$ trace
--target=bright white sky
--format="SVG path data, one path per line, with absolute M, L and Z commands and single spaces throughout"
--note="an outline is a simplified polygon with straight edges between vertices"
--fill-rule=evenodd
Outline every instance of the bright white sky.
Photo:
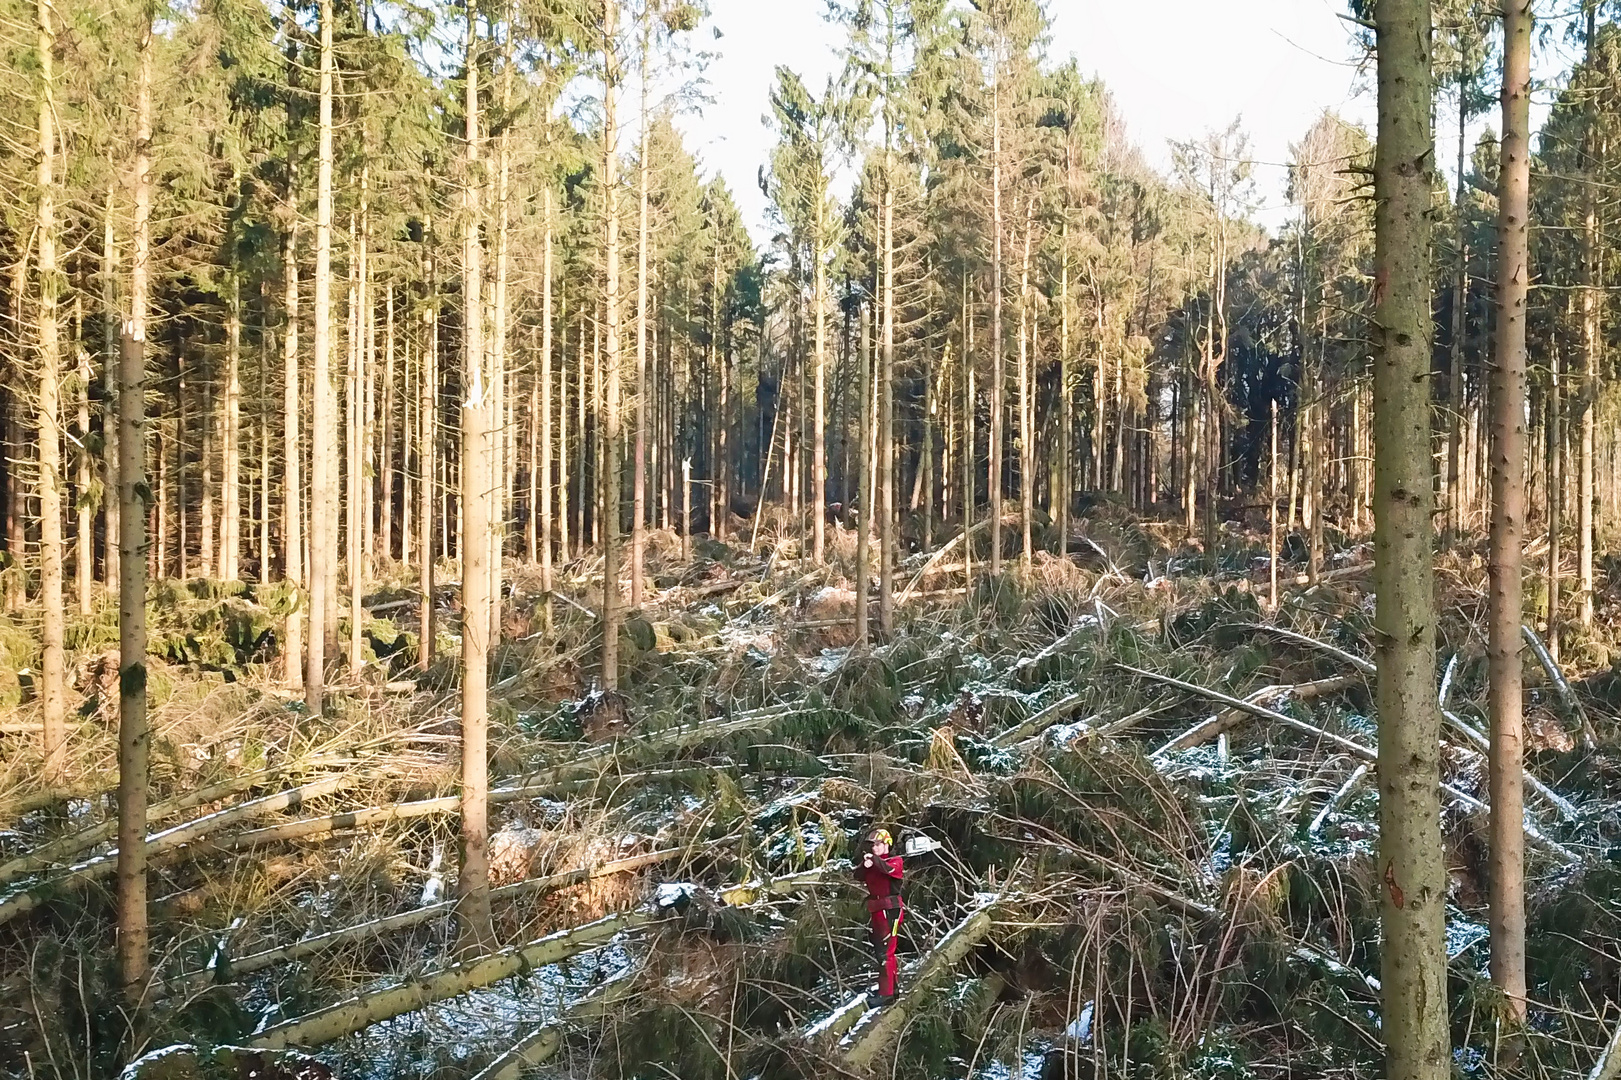
M 1256 194 L 1264 208 L 1259 217 L 1274 228 L 1286 216 L 1284 167 L 1289 149 L 1325 107 L 1371 128 L 1374 102 L 1369 80 L 1355 66 L 1360 53 L 1338 13 L 1347 10 L 1342 0 L 1048 0 L 1053 26 L 1050 54 L 1056 59 L 1075 54 L 1083 72 L 1098 74 L 1115 97 L 1131 137 L 1154 167 L 1169 169 L 1168 140 L 1196 138 L 1241 116 L 1256 160 Z M 824 21 L 825 0 L 710 0 L 718 40 L 701 31 L 695 45 L 718 53 L 706 72 L 712 101 L 679 121 L 708 173 L 718 170 L 727 180 L 757 238 L 763 238 L 765 200 L 757 184 L 758 169 L 766 160 L 774 136 L 763 120 L 776 65 L 788 64 L 818 93 L 839 62 L 840 31 Z

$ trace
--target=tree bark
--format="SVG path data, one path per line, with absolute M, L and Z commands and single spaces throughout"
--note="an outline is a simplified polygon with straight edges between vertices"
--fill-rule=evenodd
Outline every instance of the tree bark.
M 895 314 L 893 165 L 890 151 L 886 148 L 884 171 L 882 269 L 883 303 L 882 354 L 879 396 L 879 483 L 881 491 L 879 573 L 879 626 L 886 640 L 894 633 L 894 597 L 893 580 L 896 557 L 896 452 L 894 428 L 894 332 Z
M 477 21 L 470 8 L 467 21 L 465 108 L 466 174 L 463 185 L 463 403 L 460 409 L 461 438 L 461 592 L 462 679 L 461 696 L 462 804 L 458 890 L 459 937 L 464 950 L 488 946 L 494 936 L 490 919 L 487 814 L 488 653 L 491 606 L 489 560 L 490 501 L 488 413 L 490 389 L 487 382 L 482 291 L 482 223 Z
M 866 649 L 870 637 L 868 600 L 873 497 L 872 409 L 870 401 L 872 381 L 872 344 L 869 319 L 858 310 L 857 317 L 861 327 L 859 357 L 860 462 L 855 566 L 854 577 L 855 591 L 856 649 Z
M 539 491 L 541 524 L 540 533 L 540 556 L 543 588 L 549 613 L 553 583 L 553 552 L 552 445 L 553 439 L 552 384 L 553 318 L 553 197 L 551 185 L 547 183 L 543 192 L 544 233 L 542 267 L 542 332 L 539 379 L 540 431 Z
M 1431 297 L 1429 276 L 1433 145 L 1431 126 L 1430 0 L 1379 0 L 1375 12 L 1378 58 L 1378 133 L 1375 161 L 1374 413 L 1376 474 L 1374 491 L 1379 795 L 1383 1010 L 1382 1025 L 1390 1080 L 1443 1080 L 1451 1074 L 1444 933 L 1446 870 L 1440 830 L 1439 775 L 1439 720 L 1435 694 L 1429 395 L 1421 392 L 1430 372 Z
M 618 640 L 621 617 L 619 592 L 620 462 L 621 420 L 620 273 L 616 96 L 620 79 L 616 18 L 617 0 L 602 0 L 604 68 L 603 179 L 605 231 L 604 356 L 603 426 L 601 452 L 603 505 L 601 531 L 604 558 L 602 618 L 602 677 L 605 688 L 616 689 L 619 681 Z
M 1003 265 L 1004 226 L 1001 201 L 1001 169 L 1002 97 L 1000 70 L 993 73 L 991 184 L 993 233 L 992 242 L 992 274 L 991 383 L 989 397 L 988 495 L 991 515 L 989 569 L 992 577 L 1001 573 L 1002 470 L 1003 466 L 1003 400 L 1005 376 L 1003 365 Z
M 221 514 L 219 559 L 217 573 L 220 580 L 233 581 L 239 577 L 241 544 L 240 492 L 241 438 L 240 406 L 241 392 L 240 366 L 241 328 L 240 280 L 233 270 L 231 277 L 231 294 L 227 319 L 227 350 L 224 389 L 222 437 Z
M 327 635 L 331 611 L 335 611 L 335 598 L 330 594 L 336 555 L 335 429 L 335 414 L 330 362 L 333 129 L 332 122 L 334 69 L 332 0 L 319 0 L 320 42 L 316 254 L 314 295 L 311 433 L 311 501 L 309 519 L 309 618 L 305 680 L 305 702 L 311 713 L 319 716 L 323 712 Z
M 299 271 L 296 253 L 297 227 L 295 222 L 282 241 L 285 297 L 283 432 L 284 460 L 282 489 L 283 503 L 283 578 L 295 589 L 295 603 L 286 618 L 284 650 L 286 683 L 295 690 L 303 686 L 304 634 L 309 623 L 308 595 L 305 591 L 302 524 L 300 431 L 302 407 L 299 355 Z
M 1532 25 L 1530 0 L 1504 0 L 1502 7 L 1505 46 L 1502 94 L 1502 129 L 1499 192 L 1496 360 L 1492 376 L 1492 515 L 1489 559 L 1488 700 L 1491 724 L 1490 786 L 1491 798 L 1490 912 L 1493 983 L 1501 989 L 1515 1017 L 1523 1020 L 1526 1006 L 1523 805 L 1523 742 L 1521 636 L 1525 429 L 1526 311 L 1528 276 L 1530 38 Z
M 39 377 L 38 422 L 38 497 L 40 528 L 40 575 L 42 614 L 42 652 L 41 689 L 44 774 L 48 783 L 63 783 L 67 770 L 63 576 L 61 420 L 60 413 L 60 347 L 57 316 L 60 283 L 56 252 L 56 147 L 53 60 L 55 37 L 51 0 L 37 0 L 38 61 L 41 92 L 38 116 L 39 151 L 36 232 L 39 290 L 37 318 Z
M 648 307 L 647 275 L 650 238 L 649 224 L 648 101 L 652 33 L 650 20 L 657 15 L 648 8 L 642 12 L 643 23 L 640 56 L 640 92 L 638 164 L 638 211 L 636 321 L 636 406 L 633 463 L 632 529 L 630 571 L 631 579 L 630 608 L 638 611 L 642 607 L 648 445 L 647 432 L 650 386 L 647 375 Z
M 151 15 L 141 20 L 136 98 L 136 137 L 133 170 L 133 243 L 129 314 L 121 336 L 118 395 L 119 426 L 120 578 L 120 696 L 116 947 L 121 997 L 132 1015 L 142 1009 L 150 976 L 147 922 L 146 848 L 149 739 L 146 684 L 147 482 L 145 471 L 145 347 L 148 294 L 149 224 L 151 210 L 152 36 Z

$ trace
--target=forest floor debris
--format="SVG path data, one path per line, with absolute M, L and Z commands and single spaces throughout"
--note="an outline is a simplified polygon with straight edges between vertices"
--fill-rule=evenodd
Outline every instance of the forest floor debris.
M 1207 572 L 1144 525 L 1001 578 L 964 583 L 960 537 L 914 559 L 893 637 L 866 651 L 852 647 L 856 593 L 838 563 L 822 568 L 707 543 L 691 566 L 650 556 L 648 601 L 627 630 L 628 690 L 609 695 L 590 684 L 590 566 L 563 568 L 551 604 L 515 566 L 511 624 L 493 659 L 492 818 L 501 876 L 493 914 L 504 951 L 459 961 L 454 934 L 456 726 L 453 665 L 413 674 L 414 647 L 376 654 L 318 719 L 275 687 L 275 637 L 231 632 L 254 651 L 238 655 L 199 638 L 196 658 L 170 660 L 157 696 L 152 845 L 177 855 L 154 864 L 154 945 L 161 958 L 149 1045 L 302 1047 L 286 1065 L 354 1076 L 793 1078 L 830 1075 L 1075 1077 L 1105 1071 L 1212 1078 L 1377 1073 L 1377 817 L 1364 577 L 1287 587 L 1277 612 L 1264 611 L 1252 571 Z M 1471 1077 L 1551 1077 L 1593 1070 L 1615 1027 L 1614 1006 L 1589 992 L 1620 980 L 1621 876 L 1609 854 L 1621 841 L 1620 677 L 1606 669 L 1548 669 L 1529 648 L 1526 672 L 1557 733 L 1531 747 L 1532 1052 L 1509 1063 L 1492 1057 L 1493 998 L 1484 967 L 1484 777 L 1479 745 L 1485 667 L 1472 612 L 1478 574 L 1452 572 L 1443 639 L 1451 989 L 1462 1072 Z M 110 865 L 109 796 L 91 783 L 52 799 L 31 781 L 28 741 L 3 744 L 0 950 L 20 979 L 0 1007 L 0 1072 L 21 1076 L 46 1061 L 61 1075 L 111 1075 L 127 1050 L 107 971 L 109 890 L 86 868 Z M 847 860 L 874 821 L 933 849 L 909 859 L 901 998 L 874 1013 L 862 1001 L 873 974 L 863 909 Z M 84 680 L 79 775 L 91 779 L 112 750 L 97 680 Z M 414 604 L 387 592 L 370 613 L 380 641 L 418 626 Z M 185 601 L 175 617 L 192 637 L 220 629 Z M 134 1067 L 149 1080 L 186 1057 L 174 1052 Z M 230 618 L 259 626 L 251 594 L 238 594 Z M 808 1046 L 843 1039 L 833 1065 Z

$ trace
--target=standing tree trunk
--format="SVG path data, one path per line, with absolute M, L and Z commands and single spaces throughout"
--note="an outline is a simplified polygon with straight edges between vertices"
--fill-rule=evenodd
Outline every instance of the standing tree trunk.
M 873 460 L 873 432 L 871 400 L 872 372 L 872 344 L 869 319 L 858 308 L 857 317 L 860 324 L 859 388 L 858 405 L 860 412 L 860 461 L 855 570 L 854 575 L 855 591 L 856 648 L 865 650 L 869 642 L 869 616 L 868 599 L 873 496 L 872 470 Z
M 90 413 L 90 389 L 93 377 L 89 351 L 84 344 L 85 329 L 81 291 L 74 296 L 74 319 L 79 346 L 76 432 L 73 438 L 77 446 L 75 479 L 77 518 L 75 531 L 76 547 L 76 595 L 80 614 L 87 615 L 91 613 L 94 576 L 95 544 L 94 505 L 90 495 L 92 474 Z
M 1001 573 L 1001 544 L 1004 383 L 1002 310 L 1003 306 L 1003 270 L 1002 261 L 1004 229 L 1001 201 L 1001 82 L 999 70 L 993 75 L 991 188 L 993 229 L 992 246 L 992 323 L 991 342 L 992 356 L 989 401 L 988 495 L 991 513 L 989 572 L 993 577 Z
M 300 390 L 299 339 L 299 284 L 296 252 L 297 229 L 296 222 L 284 237 L 283 250 L 285 305 L 283 414 L 284 418 L 283 525 L 283 558 L 284 578 L 295 588 L 295 597 L 304 590 L 300 433 L 302 402 Z M 305 604 L 294 603 L 286 618 L 285 681 L 291 688 L 300 689 L 303 683 L 304 634 L 309 625 L 307 597 Z
M 62 511 L 61 500 L 60 357 L 57 316 L 59 282 L 56 255 L 55 105 L 52 62 L 55 38 L 51 0 L 37 0 L 38 58 L 41 87 L 38 118 L 39 151 L 36 235 L 40 295 L 37 316 L 39 372 L 38 433 L 38 488 L 39 492 L 41 600 L 43 612 L 41 689 L 45 778 L 59 784 L 66 778 L 67 763 L 65 686 Z
M 1502 8 L 1505 41 L 1502 98 L 1502 130 L 1499 194 L 1496 356 L 1492 379 L 1492 511 L 1489 568 L 1490 589 L 1488 631 L 1491 824 L 1490 881 L 1491 973 L 1516 1018 L 1523 1020 L 1526 1008 L 1523 795 L 1522 671 L 1520 663 L 1524 510 L 1526 304 L 1528 295 L 1529 127 L 1531 0 L 1504 0 Z
M 240 372 L 241 318 L 240 281 L 234 271 L 231 276 L 231 294 L 227 319 L 227 343 L 222 454 L 220 550 L 217 573 L 222 581 L 235 581 L 239 575 L 241 545 L 240 496 L 241 433 L 240 414 L 241 385 Z
M 1021 522 L 1021 568 L 1029 570 L 1033 556 L 1032 518 L 1034 510 L 1033 485 L 1035 466 L 1031 366 L 1031 325 L 1029 272 L 1033 229 L 1034 195 L 1026 199 L 1025 231 L 1020 273 L 1018 347 L 1020 510 Z
M 650 387 L 647 376 L 648 306 L 649 204 L 649 149 L 648 93 L 651 44 L 651 11 L 644 11 L 640 57 L 640 90 L 638 166 L 638 195 L 639 209 L 637 250 L 636 407 L 633 461 L 633 473 L 630 608 L 638 611 L 642 605 L 648 447 L 647 430 Z
M 101 501 L 104 512 L 104 580 L 109 597 L 120 590 L 120 559 L 116 553 L 121 533 L 120 503 L 117 496 L 119 467 L 117 400 L 117 383 L 121 352 L 121 329 L 117 306 L 116 276 L 117 256 L 113 217 L 114 185 L 109 183 L 104 211 L 100 277 L 104 331 L 103 354 L 103 381 L 105 402 L 102 413 L 103 451 L 103 497 Z
M 1375 198 L 1374 382 L 1375 464 L 1374 506 L 1380 829 L 1378 874 L 1381 880 L 1383 1029 L 1390 1080 L 1445 1080 L 1450 1074 L 1445 939 L 1446 868 L 1440 833 L 1439 718 L 1435 699 L 1430 430 L 1428 394 L 1417 392 L 1429 377 L 1431 324 L 1430 263 L 1433 140 L 1431 126 L 1430 0 L 1379 0 L 1375 9 L 1378 64 L 1378 129 L 1374 170 Z
M 1546 589 L 1547 594 L 1546 643 L 1555 663 L 1559 661 L 1561 624 L 1560 614 L 1561 586 L 1563 500 L 1565 479 L 1563 452 L 1564 435 L 1563 430 L 1560 351 L 1556 346 L 1549 358 L 1550 369 L 1545 430 L 1547 490 L 1547 536 L 1549 548 L 1547 560 Z
M 604 687 L 617 690 L 620 613 L 619 578 L 621 396 L 619 231 L 616 96 L 620 79 L 616 19 L 617 0 L 603 0 L 604 111 L 603 116 L 603 180 L 605 232 L 604 348 L 605 386 L 600 457 L 602 464 L 602 510 L 601 533 L 604 559 L 602 617 L 602 675 Z
M 423 243 L 426 250 L 423 275 L 427 301 L 424 311 L 426 345 L 419 358 L 419 408 L 422 428 L 418 445 L 419 497 L 418 527 L 420 532 L 419 557 L 420 628 L 417 665 L 425 671 L 433 661 L 436 650 L 435 573 L 435 530 L 438 493 L 439 383 L 438 356 L 438 294 L 431 222 L 426 222 Z
M 1074 399 L 1070 351 L 1071 339 L 1069 288 L 1069 222 L 1067 213 L 1062 227 L 1060 285 L 1060 360 L 1059 383 L 1060 405 L 1059 461 L 1057 502 L 1058 555 L 1067 558 L 1069 549 L 1070 509 L 1074 489 L 1073 456 Z
M 1594 503 L 1594 454 L 1601 342 L 1601 313 L 1603 265 L 1599 250 L 1601 236 L 1598 217 L 1598 178 L 1601 162 L 1595 159 L 1594 132 L 1596 110 L 1591 105 L 1583 140 L 1584 177 L 1583 188 L 1583 227 L 1581 251 L 1583 283 L 1581 298 L 1582 324 L 1582 385 L 1578 396 L 1580 449 L 1578 488 L 1577 529 L 1579 615 L 1583 629 L 1590 627 L 1593 619 Z M 1590 56 L 1596 34 L 1596 2 L 1587 0 L 1586 39 Z
M 553 438 L 552 411 L 553 289 L 553 198 L 551 186 L 546 184 L 543 194 L 544 233 L 542 268 L 542 334 L 540 364 L 540 472 L 539 491 L 541 520 L 540 553 L 543 590 L 546 596 L 546 610 L 551 611 L 553 580 L 553 555 L 552 442 Z
M 380 506 L 377 554 L 380 563 L 387 565 L 393 560 L 393 526 L 395 490 L 394 446 L 395 436 L 395 409 L 394 402 L 396 349 L 394 284 L 390 281 L 385 290 L 385 351 L 384 374 L 379 391 L 381 419 L 381 439 L 377 467 L 380 484 Z
M 314 292 L 311 440 L 311 490 L 308 581 L 309 617 L 304 699 L 312 715 L 322 714 L 329 610 L 335 609 L 335 598 L 330 595 L 336 558 L 335 430 L 335 413 L 330 369 L 333 128 L 332 123 L 334 65 L 332 0 L 319 0 L 320 48 L 316 253 Z
M 813 304 L 815 358 L 812 475 L 811 485 L 813 524 L 813 562 L 820 566 L 825 560 L 825 544 L 827 504 L 826 425 L 826 361 L 827 357 L 826 324 L 827 285 L 824 247 L 826 243 L 825 231 L 826 195 L 821 189 L 822 172 L 819 168 L 813 240 L 813 257 L 815 261 Z
M 882 258 L 883 294 L 882 354 L 879 395 L 879 452 L 880 484 L 879 627 L 886 640 L 892 635 L 894 626 L 893 578 L 896 558 L 896 497 L 894 415 L 894 337 L 895 303 L 893 219 L 893 176 L 890 155 L 886 149 L 883 186 Z
M 121 997 L 131 1015 L 142 1009 L 150 976 L 147 923 L 146 848 L 149 738 L 146 685 L 147 483 L 145 472 L 145 352 L 151 198 L 152 54 L 152 16 L 147 15 L 141 24 L 136 99 L 136 141 L 132 174 L 134 211 L 132 265 L 129 314 L 122 333 L 118 388 L 119 436 L 118 496 L 120 504 L 120 695 L 117 898 L 117 952 Z
M 487 789 L 488 658 L 491 600 L 489 528 L 493 478 L 489 474 L 488 418 L 491 389 L 486 382 L 482 274 L 477 19 L 469 7 L 466 46 L 466 173 L 463 186 L 463 404 L 461 408 L 461 521 L 462 677 L 461 700 L 462 786 L 460 870 L 458 879 L 460 938 L 465 948 L 479 948 L 494 941 L 490 915 L 487 837 Z
M 1449 548 L 1460 541 L 1464 525 L 1461 491 L 1462 475 L 1460 458 L 1464 403 L 1463 340 L 1467 323 L 1468 253 L 1463 207 L 1466 191 L 1466 135 L 1469 112 L 1468 57 L 1459 57 L 1458 86 L 1458 123 L 1456 192 L 1454 205 L 1455 227 L 1455 270 L 1449 359 L 1450 363 L 1448 398 L 1449 407 L 1447 477 L 1447 501 L 1443 548 Z

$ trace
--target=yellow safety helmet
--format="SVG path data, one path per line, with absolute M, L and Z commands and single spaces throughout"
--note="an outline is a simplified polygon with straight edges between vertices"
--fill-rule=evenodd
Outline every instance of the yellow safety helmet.
M 878 828 L 873 830 L 869 838 L 870 842 L 881 842 L 886 845 L 893 846 L 893 839 L 888 829 Z

